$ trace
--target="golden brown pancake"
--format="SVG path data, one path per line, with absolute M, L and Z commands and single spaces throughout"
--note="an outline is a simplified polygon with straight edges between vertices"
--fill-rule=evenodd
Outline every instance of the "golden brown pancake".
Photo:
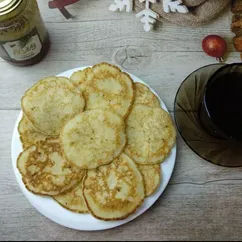
M 144 180 L 145 190 L 146 197 L 148 197 L 150 196 L 156 191 L 160 184 L 161 178 L 161 173 L 160 164 L 156 164 L 158 165 L 139 165 L 138 167 L 142 175 Z
M 86 204 L 85 200 L 83 196 L 83 181 L 80 182 L 80 183 L 70 190 L 68 191 L 53 197 L 60 205 L 69 210 L 74 212 L 81 213 L 87 213 L 89 212 L 87 207 Z
M 32 145 L 37 143 L 37 142 L 46 140 L 49 136 L 43 134 L 36 129 L 27 118 L 23 115 L 23 116 L 20 122 L 19 123 L 18 130 L 20 137 L 21 142 L 24 149 Z
M 122 154 L 121 156 L 114 160 L 111 164 L 104 166 L 100 167 L 95 170 L 89 170 L 86 178 L 84 182 L 84 196 L 88 207 L 91 213 L 97 218 L 103 220 L 119 220 L 124 219 L 135 212 L 138 207 L 140 207 L 143 202 L 145 194 L 143 180 L 142 176 L 134 162 L 126 155 Z
M 167 112 L 160 108 L 154 108 L 146 106 L 147 105 L 138 104 L 134 105 L 126 121 L 126 126 L 127 139 L 128 139 L 126 148 L 125 153 L 129 155 L 137 164 L 142 165 L 149 165 L 161 163 L 167 156 L 170 152 L 175 143 L 176 137 L 176 132 L 172 120 L 170 116 Z
M 152 107 L 160 108 L 160 102 L 156 95 L 145 85 L 141 83 L 137 82 L 135 84 L 135 97 L 134 104 L 143 104 Z
M 128 74 L 125 73 L 115 66 L 106 63 L 102 63 L 94 66 L 86 72 L 86 76 L 85 85 L 83 94 L 85 98 L 86 102 L 86 110 L 97 109 L 106 109 L 116 113 L 122 117 L 126 117 L 129 112 L 134 100 L 134 85 L 133 81 Z
M 92 72 L 92 68 L 86 68 L 86 69 L 75 72 L 74 72 L 70 78 L 71 82 L 76 86 L 78 87 L 78 88 L 81 92 L 85 91 L 85 88 L 87 84 L 87 77 L 88 73 L 91 73 Z
M 42 133 L 46 135 L 53 136 L 59 136 L 61 130 L 64 124 L 70 119 L 77 114 L 81 113 L 83 111 L 85 104 L 84 98 L 78 89 L 71 83 L 69 79 L 62 77 L 48 77 L 38 82 L 26 92 L 22 99 L 21 103 L 23 112 L 31 123 Z
M 36 144 L 29 147 L 22 152 L 19 156 L 17 162 L 17 166 L 22 176 L 23 181 L 25 184 L 27 189 L 35 194 L 44 195 L 54 196 L 64 192 L 75 186 L 82 179 L 85 174 L 85 171 L 80 171 L 80 169 L 75 166 L 64 159 L 62 155 L 61 148 L 59 144 L 58 140 L 50 139 L 45 140 L 47 141 L 41 141 Z
M 125 126 L 123 119 L 115 113 L 103 110 L 90 110 L 76 116 L 65 125 L 61 134 L 60 140 L 66 159 L 82 169 L 93 169 L 109 163 L 121 153 L 126 143 Z

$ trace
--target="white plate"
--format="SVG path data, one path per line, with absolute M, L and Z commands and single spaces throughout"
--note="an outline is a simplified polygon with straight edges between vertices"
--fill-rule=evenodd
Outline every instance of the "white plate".
M 22 191 L 31 204 L 42 214 L 51 220 L 63 226 L 77 230 L 88 231 L 104 230 L 109 229 L 120 226 L 127 223 L 141 215 L 153 205 L 161 195 L 165 189 L 171 177 L 174 168 L 176 157 L 176 145 L 172 150 L 169 156 L 161 165 L 162 171 L 162 179 L 161 184 L 159 188 L 151 197 L 145 199 L 144 203 L 136 212 L 136 213 L 124 220 L 120 221 L 115 221 L 109 222 L 101 221 L 96 219 L 92 216 L 88 214 L 79 214 L 71 212 L 65 209 L 56 202 L 52 198 L 34 195 L 27 190 L 24 185 L 20 174 L 16 166 L 16 161 L 18 156 L 22 150 L 22 146 L 20 141 L 18 132 L 17 128 L 22 116 L 22 112 L 21 112 L 16 122 L 13 134 L 12 141 L 11 152 L 13 168 L 18 182 Z M 70 77 L 74 71 L 85 69 L 87 67 L 83 67 L 67 71 L 58 75 L 61 76 Z M 135 76 L 131 74 L 130 75 L 135 82 L 140 82 L 148 86 L 148 85 Z M 152 88 L 150 88 L 159 99 L 164 110 L 168 111 L 164 103 L 154 91 Z

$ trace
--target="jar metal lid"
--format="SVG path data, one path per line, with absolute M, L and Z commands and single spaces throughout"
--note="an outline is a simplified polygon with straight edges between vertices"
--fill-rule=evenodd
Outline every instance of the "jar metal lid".
M 19 4 L 24 0 L 0 0 L 0 16 L 7 14 L 11 12 L 19 6 Z

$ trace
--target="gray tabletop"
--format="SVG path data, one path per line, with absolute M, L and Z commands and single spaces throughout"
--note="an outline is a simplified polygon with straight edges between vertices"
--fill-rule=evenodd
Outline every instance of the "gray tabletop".
M 229 50 L 227 63 L 240 61 L 239 53 L 235 52 L 232 46 L 232 35 L 230 31 L 231 15 L 229 9 L 223 13 L 216 20 L 205 26 L 194 29 L 179 27 L 168 24 L 159 24 L 155 32 L 145 33 L 140 23 L 133 14 L 123 13 L 112 13 L 107 10 L 111 0 L 96 0 L 82 1 L 67 8 L 76 18 L 67 21 L 58 11 L 48 9 L 48 0 L 39 1 L 42 15 L 50 34 L 52 44 L 50 52 L 43 61 L 33 67 L 14 67 L 0 59 L 0 140 L 0 239 L 5 240 L 171 240 L 242 240 L 242 168 L 229 169 L 213 165 L 201 159 L 188 148 L 179 136 L 178 139 L 178 153 L 176 167 L 171 181 L 166 190 L 155 205 L 139 218 L 128 224 L 112 230 L 97 232 L 83 232 L 75 231 L 59 226 L 41 215 L 31 206 L 22 193 L 15 179 L 11 163 L 10 146 L 13 128 L 20 110 L 20 99 L 24 92 L 39 79 L 46 76 L 54 75 L 75 67 L 90 65 L 103 61 L 109 62 L 117 65 L 141 78 L 153 87 L 161 97 L 173 114 L 173 103 L 176 92 L 183 79 L 190 73 L 201 66 L 216 62 L 213 58 L 206 56 L 201 49 L 201 40 L 208 34 L 219 34 L 227 38 Z

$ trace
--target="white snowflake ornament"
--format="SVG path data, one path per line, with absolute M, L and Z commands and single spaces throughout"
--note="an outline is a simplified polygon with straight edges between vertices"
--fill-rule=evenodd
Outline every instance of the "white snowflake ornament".
M 110 5 L 109 10 L 114 12 L 119 11 L 124 12 L 122 11 L 131 12 L 133 11 L 133 0 L 114 0 L 114 3 Z
M 140 21 L 144 24 L 144 30 L 147 32 L 154 28 L 153 27 L 160 15 L 150 9 L 150 3 L 156 3 L 156 0 L 138 0 L 141 2 L 146 2 L 146 8 L 137 14 L 136 15 L 137 19 L 138 18 L 142 17 Z
M 141 11 L 137 14 L 136 15 L 137 18 L 141 18 L 140 21 L 143 25 L 145 31 L 148 32 L 152 29 L 154 25 L 157 21 L 159 17 L 159 14 L 150 9 L 150 4 L 154 4 L 158 1 L 156 0 L 140 0 L 138 1 L 142 3 L 145 2 L 145 9 Z M 189 12 L 188 8 L 184 5 L 182 4 L 182 0 L 163 0 L 163 6 L 164 12 L 169 13 L 177 13 L 175 12 L 183 13 L 185 14 Z M 110 5 L 109 10 L 112 11 L 121 11 L 132 12 L 133 10 L 133 1 L 135 0 L 113 0 L 113 4 Z
M 184 5 L 182 4 L 182 0 L 175 0 L 177 1 L 169 0 L 163 0 L 163 8 L 166 13 L 170 13 L 171 12 L 175 13 L 176 12 L 183 13 L 185 14 L 189 12 L 188 8 Z

